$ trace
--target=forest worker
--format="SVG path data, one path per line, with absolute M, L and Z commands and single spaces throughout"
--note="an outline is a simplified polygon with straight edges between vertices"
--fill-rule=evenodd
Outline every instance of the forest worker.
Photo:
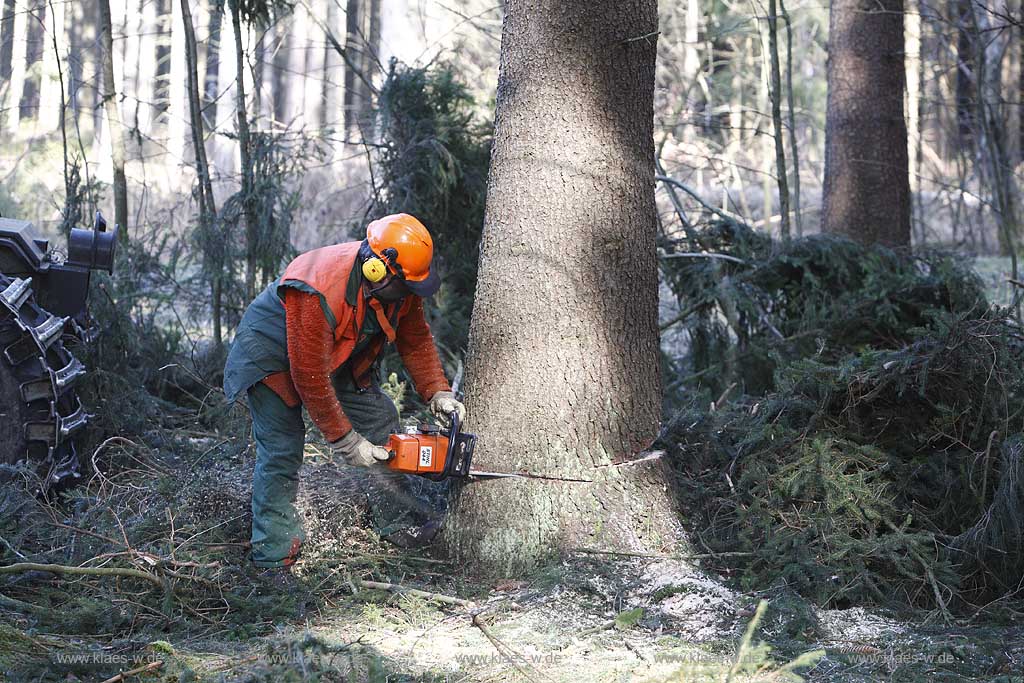
M 408 214 L 394 214 L 369 223 L 364 241 L 346 242 L 309 251 L 292 260 L 281 277 L 258 295 L 245 311 L 226 362 L 223 385 L 229 401 L 246 392 L 252 419 L 256 453 L 252 497 L 252 558 L 257 567 L 291 567 L 305 537 L 295 506 L 305 440 L 302 405 L 337 455 L 351 466 L 372 468 L 368 496 L 379 534 L 398 545 L 409 546 L 429 542 L 440 523 L 411 491 L 424 480 L 387 471 L 381 464 L 389 455 L 382 445 L 399 427 L 399 415 L 393 402 L 378 386 L 375 363 L 386 343 L 393 342 L 419 394 L 434 415 L 445 424 L 452 410 L 464 417 L 465 407 L 456 399 L 447 381 L 424 314 L 423 298 L 435 294 L 441 283 L 432 263 L 433 239 L 420 221 Z

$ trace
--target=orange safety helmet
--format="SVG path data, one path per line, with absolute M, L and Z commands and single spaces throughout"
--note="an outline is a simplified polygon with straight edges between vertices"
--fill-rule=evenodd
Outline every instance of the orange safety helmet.
M 374 254 L 387 263 L 389 270 L 404 281 L 405 285 L 414 293 L 422 297 L 433 295 L 440 286 L 440 278 L 431 266 L 433 251 L 433 243 L 429 232 L 419 220 L 409 214 L 401 213 L 383 217 L 370 223 L 367 227 L 367 242 Z

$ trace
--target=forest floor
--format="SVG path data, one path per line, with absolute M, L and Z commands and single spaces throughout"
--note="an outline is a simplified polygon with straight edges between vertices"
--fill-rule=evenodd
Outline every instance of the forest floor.
M 174 590 L 165 594 L 137 580 L 32 572 L 0 579 L 3 596 L 23 603 L 0 604 L 7 626 L 0 623 L 0 668 L 11 681 L 101 681 L 124 671 L 152 664 L 154 668 L 126 679 L 142 681 L 418 681 L 443 682 L 528 681 L 593 682 L 720 681 L 738 663 L 752 674 L 731 680 L 784 680 L 785 665 L 807 651 L 822 650 L 823 658 L 798 672 L 810 681 L 1023 681 L 1024 629 L 1019 622 L 944 624 L 938 614 L 896 614 L 863 609 L 821 610 L 780 591 L 761 593 L 739 591 L 685 559 L 576 552 L 522 580 L 480 582 L 425 551 L 402 552 L 381 543 L 369 528 L 361 495 L 346 471 L 323 459 L 311 443 L 303 470 L 300 504 L 308 535 L 294 585 L 283 589 L 261 580 L 245 556 L 252 454 L 244 445 L 193 437 L 151 449 L 124 442 L 116 458 L 109 446 L 106 472 L 56 508 L 15 493 L 17 482 L 4 484 L 0 522 L 11 521 L 12 504 L 19 510 L 16 530 L 0 523 L 3 539 L 28 560 L 95 567 L 110 566 L 110 554 L 129 557 L 129 565 L 159 575 L 169 554 L 175 574 L 162 573 Z M 757 621 L 753 641 L 770 644 L 772 653 L 740 646 L 750 622 Z M 361 583 L 373 581 L 447 596 L 438 599 Z M 50 551 L 31 552 L 44 528 L 62 536 L 49 538 Z M 761 599 L 769 601 L 766 613 L 756 614 Z

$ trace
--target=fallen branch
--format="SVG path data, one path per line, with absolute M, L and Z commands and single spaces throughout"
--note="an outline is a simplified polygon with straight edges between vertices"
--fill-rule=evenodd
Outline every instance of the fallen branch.
M 752 556 L 753 552 L 743 552 L 739 551 L 716 553 L 709 553 L 685 555 L 677 555 L 646 553 L 637 552 L 604 550 L 579 547 L 568 549 L 572 552 L 577 552 L 587 554 L 594 554 L 609 555 L 655 559 L 691 560 L 710 559 L 721 557 L 731 557 Z
M 538 674 L 549 680 L 553 680 L 535 667 L 525 658 L 495 636 L 483 623 L 480 619 L 478 614 L 474 614 L 472 618 L 472 624 L 479 629 L 500 654 L 504 657 L 528 680 L 535 680 L 529 674 L 525 668 L 515 661 L 515 656 L 520 659 L 531 669 Z
M 11 609 L 23 612 L 29 612 L 39 614 L 48 618 L 54 618 L 56 614 L 51 608 L 26 602 L 0 594 L 0 607 Z
M 163 660 L 158 660 L 128 671 L 119 673 L 112 677 L 103 681 L 102 683 L 119 683 L 126 680 L 126 677 L 133 676 L 160 668 L 163 664 Z
M 354 578 L 356 585 L 366 588 L 385 590 L 397 593 L 410 595 L 429 600 L 434 600 L 439 602 L 467 607 L 475 606 L 475 603 L 461 598 L 414 589 L 395 584 L 365 580 Z
M 139 570 L 123 568 L 103 568 L 81 567 L 50 564 L 26 563 L 17 563 L 12 565 L 0 566 L 0 574 L 5 574 L 35 571 L 75 575 L 104 576 L 117 576 L 142 579 L 164 589 L 164 582 L 158 576 Z

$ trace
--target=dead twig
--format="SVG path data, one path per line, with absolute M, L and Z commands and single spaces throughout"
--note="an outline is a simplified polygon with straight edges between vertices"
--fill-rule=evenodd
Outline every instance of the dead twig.
M 107 542 L 114 545 L 123 545 L 123 543 L 112 538 L 95 532 L 54 521 L 47 521 L 46 524 L 59 528 L 71 531 L 77 533 L 90 536 Z
M 530 676 L 526 669 L 515 660 L 517 658 L 523 661 L 525 665 L 541 676 L 549 680 L 553 680 L 537 669 L 525 658 L 495 636 L 486 626 L 482 621 L 479 614 L 474 614 L 472 618 L 472 624 L 479 629 L 500 654 L 522 674 L 526 679 L 532 681 L 536 679 Z
M 650 43 L 649 39 L 660 35 L 661 31 L 654 31 L 641 35 L 621 40 L 621 44 L 628 44 L 633 42 L 644 41 Z
M 158 660 L 128 671 L 122 672 L 106 680 L 102 681 L 102 683 L 119 683 L 126 680 L 128 676 L 133 676 L 155 670 L 161 667 L 163 664 L 163 660 Z
M 707 253 L 685 252 L 675 252 L 659 254 L 659 258 L 665 259 L 680 258 L 714 258 L 732 261 L 746 266 L 746 261 L 737 257 L 725 254 L 708 252 Z

